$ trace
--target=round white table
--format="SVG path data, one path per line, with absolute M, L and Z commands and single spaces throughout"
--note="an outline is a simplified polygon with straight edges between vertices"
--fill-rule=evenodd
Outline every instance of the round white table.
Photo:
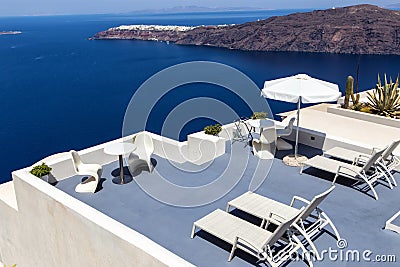
M 107 145 L 104 149 L 104 153 L 111 155 L 114 155 L 119 157 L 120 172 L 120 176 L 116 178 L 113 179 L 113 182 L 117 184 L 124 184 L 129 182 L 133 179 L 130 178 L 129 181 L 126 179 L 124 179 L 123 164 L 123 155 L 130 153 L 137 149 L 137 146 L 131 143 L 114 143 Z
M 261 128 L 274 127 L 275 125 L 273 120 L 267 119 L 250 119 L 248 122 L 248 124 L 252 127 L 257 128 Z
M 275 127 L 277 129 L 281 129 L 285 128 L 285 125 L 284 125 L 280 122 L 270 119 L 251 119 L 247 121 L 247 122 L 250 127 L 254 128 L 254 132 L 256 127 L 260 129 L 260 135 L 263 130 L 263 128 Z

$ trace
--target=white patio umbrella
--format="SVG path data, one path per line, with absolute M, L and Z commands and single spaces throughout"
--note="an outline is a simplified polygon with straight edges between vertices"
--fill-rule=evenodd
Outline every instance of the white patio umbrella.
M 288 102 L 298 103 L 297 118 L 296 145 L 295 143 L 295 159 L 297 159 L 298 153 L 299 119 L 300 121 L 300 103 L 310 103 L 329 102 L 336 101 L 341 95 L 338 85 L 313 78 L 305 74 L 296 74 L 298 75 L 273 80 L 265 81 L 261 94 L 266 98 Z

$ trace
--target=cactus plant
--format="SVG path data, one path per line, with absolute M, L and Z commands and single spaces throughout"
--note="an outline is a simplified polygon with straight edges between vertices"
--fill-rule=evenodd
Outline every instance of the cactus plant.
M 352 94 L 353 90 L 353 84 L 354 80 L 352 76 L 348 76 L 347 80 L 346 81 L 346 90 L 344 102 L 344 107 L 345 109 L 349 108 L 350 95 Z
M 384 76 L 384 84 L 382 84 L 379 74 L 378 75 L 378 82 L 375 88 L 372 92 L 368 92 L 368 101 L 367 105 L 375 115 L 376 114 L 383 116 L 395 118 L 400 116 L 400 92 L 398 87 L 399 85 L 399 75 L 394 83 L 390 76 L 390 82 L 387 81 L 386 74 Z
M 348 109 L 350 107 L 349 103 L 351 98 L 353 106 L 357 110 L 359 106 L 360 96 L 359 94 L 354 94 L 354 79 L 352 76 L 348 76 L 346 83 L 346 93 L 344 103 L 344 108 Z

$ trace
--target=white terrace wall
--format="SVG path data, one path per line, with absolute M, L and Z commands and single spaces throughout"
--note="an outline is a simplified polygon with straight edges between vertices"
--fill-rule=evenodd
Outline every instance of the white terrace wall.
M 7 264 L 12 264 L 16 263 L 18 267 L 26 267 L 39 266 L 44 267 L 87 266 L 192 266 L 191 264 L 172 253 L 140 234 L 30 174 L 31 166 L 27 168 L 13 172 L 13 181 L 0 186 L 4 192 L 0 191 L 0 262 Z M 232 125 L 225 126 L 220 138 L 207 136 L 202 132 L 192 135 L 187 142 L 180 142 L 150 133 L 155 146 L 155 154 L 179 162 L 190 160 L 192 154 L 196 156 L 196 163 L 201 164 L 225 153 L 225 141 L 232 136 Z M 37 163 L 45 162 L 52 167 L 52 179 L 61 180 L 74 175 L 70 153 L 61 153 L 45 158 Z M 104 147 L 108 144 L 115 142 L 133 142 L 134 135 L 79 151 L 83 161 L 89 163 L 107 164 L 118 159 L 103 152 Z M 207 149 L 210 153 L 201 153 Z
M 18 211 L 0 201 L 0 210 L 1 214 L 0 223 L 0 261 L 6 264 L 12 264 L 16 263 L 18 267 L 29 267 L 36 266 L 47 267 L 94 266 L 98 267 L 121 266 L 193 266 L 139 233 L 125 226 L 85 204 L 30 174 L 26 169 L 13 172 L 13 179 L 18 207 Z
M 356 119 L 370 122 L 393 127 L 400 128 L 400 120 L 377 115 L 363 112 L 355 111 L 349 109 L 345 109 L 338 106 L 333 105 L 328 107 L 327 108 L 327 112 L 330 113 L 338 115 Z
M 164 158 L 180 163 L 188 161 L 197 164 L 202 164 L 222 155 L 225 153 L 226 141 L 232 138 L 233 124 L 224 126 L 219 138 L 218 137 L 207 135 L 202 132 L 195 133 L 188 136 L 188 141 L 181 142 L 155 134 L 146 131 L 152 138 L 154 145 L 154 154 Z M 116 161 L 117 157 L 105 154 L 104 147 L 111 143 L 122 142 L 133 142 L 135 134 L 92 147 L 79 151 L 80 156 L 85 163 L 95 163 L 103 165 Z M 70 153 L 60 153 L 60 154 L 49 157 L 39 161 L 36 164 L 44 162 L 53 168 L 50 179 L 59 181 L 75 175 L 71 159 Z

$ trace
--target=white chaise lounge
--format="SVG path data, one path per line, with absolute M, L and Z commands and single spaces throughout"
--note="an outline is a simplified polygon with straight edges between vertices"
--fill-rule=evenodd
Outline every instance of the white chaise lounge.
M 290 218 L 283 223 L 279 225 L 277 229 L 273 232 L 268 231 L 233 215 L 218 209 L 193 223 L 191 238 L 193 238 L 197 227 L 232 245 L 232 248 L 228 260 L 231 261 L 234 256 L 235 250 L 238 248 L 256 257 L 261 261 L 267 261 L 271 266 L 276 267 L 289 260 L 291 255 L 301 249 L 304 254 L 307 258 L 309 266 L 313 266 L 310 255 L 299 239 L 290 231 L 290 226 L 300 214 L 296 213 Z M 284 247 L 277 251 L 277 241 L 284 243 Z M 282 236 L 288 239 L 286 241 L 282 240 Z
M 235 208 L 243 211 L 261 219 L 267 224 L 270 222 L 268 220 L 272 213 L 272 218 L 279 222 L 290 218 L 296 214 L 298 215 L 292 226 L 305 238 L 311 247 L 315 255 L 319 258 L 319 253 L 311 239 L 323 230 L 328 224 L 332 229 L 336 235 L 337 241 L 341 239 L 339 232 L 327 214 L 319 208 L 320 203 L 334 190 L 335 186 L 333 186 L 324 192 L 316 196 L 310 201 L 300 197 L 296 196 L 293 197 L 290 205 L 285 204 L 249 191 L 229 202 L 228 202 L 226 210 L 228 213 L 231 208 Z M 299 211 L 300 209 L 294 207 L 296 200 L 306 205 L 302 212 L 299 215 Z
M 340 176 L 352 179 L 356 181 L 356 183 L 361 182 L 365 182 L 369 187 L 372 191 L 376 200 L 378 200 L 378 196 L 374 188 L 373 184 L 379 180 L 384 178 L 390 187 L 392 187 L 391 183 L 389 179 L 384 170 L 380 167 L 378 163 L 385 148 L 379 151 L 375 151 L 371 157 L 366 161 L 364 165 L 360 166 L 356 162 L 353 164 L 349 164 L 344 162 L 321 156 L 316 156 L 312 158 L 307 160 L 301 168 L 300 173 L 301 175 L 305 166 L 316 168 L 321 170 L 335 174 L 332 184 L 335 184 L 337 177 Z
M 387 221 L 385 225 L 385 229 L 393 231 L 400 234 L 400 211 L 399 211 L 394 215 Z
M 400 145 L 400 140 L 398 140 L 391 143 L 382 154 L 381 160 L 377 162 L 382 168 L 390 177 L 394 186 L 398 186 L 392 173 L 400 164 L 400 159 L 393 154 L 393 151 Z M 356 162 L 366 162 L 372 155 L 376 149 L 372 149 L 371 154 L 362 153 L 352 150 L 340 147 L 335 147 L 324 152 L 324 155 L 355 163 Z
M 90 176 L 82 182 L 76 186 L 75 191 L 81 193 L 94 193 L 96 190 L 100 179 L 102 174 L 102 166 L 98 164 L 83 164 L 79 155 L 76 151 L 72 150 L 70 151 L 71 155 L 75 173 L 79 175 L 85 175 Z

